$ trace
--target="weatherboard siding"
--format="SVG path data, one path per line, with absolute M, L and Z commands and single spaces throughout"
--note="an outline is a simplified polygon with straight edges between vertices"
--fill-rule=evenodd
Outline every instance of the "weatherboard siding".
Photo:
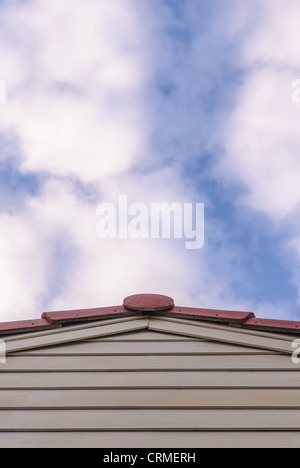
M 100 410 L 94 408 L 90 409 L 70 410 L 10 410 L 0 411 L 0 431 L 4 430 L 39 431 L 75 431 L 106 430 L 145 431 L 149 430 L 153 431 L 176 430 L 186 431 L 201 430 L 216 430 L 233 431 L 237 429 L 242 430 L 300 430 L 300 410 L 290 409 L 250 409 L 200 409 L 172 409 L 130 410 L 126 409 Z
M 137 356 L 150 355 L 188 355 L 227 354 L 235 355 L 244 354 L 254 355 L 271 354 L 268 350 L 264 351 L 260 349 L 247 347 L 241 347 L 234 345 L 208 342 L 204 340 L 188 341 L 144 341 L 137 342 L 111 342 L 91 341 L 67 345 L 69 346 L 67 351 L 64 346 L 52 346 L 48 348 L 39 349 L 24 351 L 22 355 L 32 356 L 33 355 L 45 356 L 66 355 L 83 355 L 112 356 L 117 355 L 124 356 L 133 355 Z
M 240 370 L 240 371 L 247 370 L 251 371 L 256 370 L 293 370 L 295 367 L 290 357 L 271 355 L 246 355 L 183 355 L 185 356 L 177 355 L 170 356 L 160 355 L 141 355 L 99 356 L 95 355 L 65 356 L 61 355 L 53 356 L 12 356 L 7 359 L 6 372 L 14 371 L 25 372 L 29 372 L 33 371 L 40 372 L 54 372 L 57 370 L 65 372 L 72 371 L 84 372 L 87 371 L 149 371 L 153 370 L 164 371 L 182 371 L 195 370 L 199 371 L 206 370 L 216 371 L 225 369 L 229 371 Z
M 96 372 L 87 371 L 79 372 L 67 371 L 51 372 L 10 372 L 0 375 L 1 389 L 8 389 L 65 389 L 69 390 L 76 389 L 143 389 L 148 388 L 152 389 L 193 388 L 236 388 L 240 389 L 249 388 L 266 389 L 267 394 L 270 389 L 300 389 L 300 376 L 298 372 L 264 371 L 235 371 L 231 372 L 225 371 L 174 371 L 170 372 L 152 371 L 129 371 L 118 372 L 114 371 Z
M 241 389 L 193 389 L 189 388 L 179 389 L 175 388 L 163 389 L 145 389 L 104 389 L 100 391 L 96 389 L 75 390 L 59 389 L 43 390 L 39 389 L 29 390 L 20 389 L 6 390 L 0 390 L 0 410 L 13 409 L 117 409 L 160 409 L 187 408 L 191 409 L 212 408 L 226 409 L 231 408 L 241 409 L 248 408 L 265 408 L 300 409 L 300 393 L 298 389 L 281 389 L 277 390 L 271 389 L 267 391 L 260 389 L 247 388 Z
M 201 338 L 177 336 L 180 324 L 172 322 L 171 327 L 176 333 L 168 334 L 166 321 L 155 320 L 154 327 L 164 328 L 164 332 L 130 330 L 130 327 L 139 329 L 145 320 L 132 320 L 125 325 L 128 333 L 110 336 L 95 336 L 97 327 L 74 330 L 67 336 L 68 332 L 38 334 L 29 338 L 34 345 L 47 338 L 48 346 L 31 349 L 25 339 L 10 342 L 12 350 L 19 341 L 20 351 L 8 355 L 6 364 L 0 366 L 0 447 L 70 447 L 74 446 L 97 447 L 202 447 L 217 446 L 250 447 L 273 446 L 300 447 L 300 367 L 293 364 L 290 356 L 270 349 L 258 348 L 257 344 L 268 340 L 268 336 L 249 334 L 252 346 L 242 345 L 234 344 L 242 337 L 234 330 L 228 330 L 225 339 L 233 338 L 234 343 L 211 341 Z M 110 328 L 113 334 L 122 327 L 117 324 Z M 277 340 L 273 333 L 270 337 L 272 344 Z M 194 332 L 202 331 L 202 327 L 196 326 Z M 278 335 L 278 341 L 288 343 Z M 79 336 L 80 342 L 71 341 Z M 214 328 L 210 328 L 208 333 L 214 333 Z M 222 330 L 215 329 L 220 336 Z
M 1 433 L 1 440 L 4 447 L 11 448 L 19 447 L 22 448 L 35 447 L 46 448 L 55 448 L 59 447 L 74 448 L 82 447 L 87 448 L 118 448 L 122 447 L 131 448 L 195 448 L 226 448 L 234 446 L 236 448 L 275 448 L 282 447 L 299 448 L 300 444 L 300 431 L 252 432 L 246 431 L 240 432 L 210 431 L 192 432 L 188 431 L 164 431 L 163 435 L 157 438 L 157 433 L 152 431 L 142 432 L 134 432 L 134 438 L 132 432 L 121 431 L 123 432 L 98 431 L 74 432 L 67 431 L 65 432 L 11 432 Z

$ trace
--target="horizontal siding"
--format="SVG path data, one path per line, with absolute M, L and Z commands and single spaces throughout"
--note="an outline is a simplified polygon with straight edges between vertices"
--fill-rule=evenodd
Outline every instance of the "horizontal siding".
M 204 337 L 199 338 L 162 333 L 157 331 L 133 330 L 144 326 L 143 322 L 131 320 L 130 324 L 118 323 L 105 326 L 114 333 L 120 328 L 129 332 L 109 336 L 102 330 L 84 328 L 71 331 L 74 338 L 79 337 L 80 343 L 71 342 L 68 331 L 9 342 L 11 351 L 17 344 L 21 351 L 7 356 L 7 364 L 0 366 L 0 447 L 61 447 L 202 447 L 229 447 L 231 441 L 235 447 L 259 447 L 300 446 L 300 367 L 293 364 L 290 356 L 256 346 L 266 341 L 270 344 L 267 337 L 250 335 L 251 347 L 244 342 L 236 343 L 237 331 L 228 332 L 223 342 L 209 341 Z M 272 336 L 272 346 L 277 347 L 276 337 Z M 30 341 L 39 348 L 30 350 Z M 221 329 L 212 329 L 211 333 L 222 333 Z M 43 339 L 52 346 L 42 347 Z M 230 335 L 235 342 L 225 342 Z M 167 323 L 157 320 L 160 324 L 165 328 Z M 171 323 L 176 329 L 182 325 Z M 195 333 L 201 329 L 197 324 Z
M 133 356 L 129 355 L 111 356 L 81 356 L 12 356 L 7 360 L 7 364 L 0 368 L 0 372 L 18 371 L 23 372 L 38 371 L 43 372 L 59 370 L 68 372 L 73 371 L 107 371 L 111 370 L 118 371 L 139 370 L 143 371 L 154 370 L 232 370 L 268 370 L 272 369 L 281 370 L 291 369 L 300 371 L 300 366 L 296 367 L 288 356 L 266 355 L 253 356 L 245 355 L 234 355 L 230 356 L 226 355 L 222 356 L 214 355 L 197 356 L 191 355 L 166 356 L 140 355 Z
M 256 389 L 186 389 L 165 389 L 115 390 L 66 390 L 0 390 L 0 409 L 86 409 L 90 408 L 99 409 L 120 409 L 127 408 L 138 409 L 161 408 L 241 408 L 289 408 L 300 409 L 300 393 L 298 389 L 269 389 L 268 391 Z
M 175 411 L 171 409 L 130 410 L 130 415 L 128 410 L 67 410 L 0 410 L 0 431 L 13 430 L 32 431 L 71 430 L 75 431 L 104 430 L 148 431 L 181 430 L 187 431 L 200 430 L 223 430 L 261 430 L 300 430 L 300 410 L 272 409 L 257 410 L 223 409 L 197 410 L 178 409 Z
M 145 372 L 139 371 L 137 372 L 27 372 L 23 373 L 15 372 L 8 372 L 0 375 L 0 388 L 7 389 L 16 388 L 33 389 L 37 388 L 44 389 L 79 389 L 94 388 L 98 389 L 111 388 L 129 388 L 133 389 L 138 388 L 198 388 L 265 388 L 267 392 L 272 388 L 295 388 L 300 389 L 300 376 L 299 372 L 261 371 L 236 371 L 232 372 L 224 371 L 209 372 L 202 371 L 186 372 L 161 372 L 153 371 Z
M 207 432 L 203 431 L 200 432 L 164 431 L 163 435 L 159 432 L 113 432 L 115 431 L 103 432 L 99 431 L 97 432 L 31 432 L 27 433 L 9 432 L 6 433 L 0 432 L 0 448 L 14 448 L 18 447 L 23 448 L 76 448 L 80 447 L 87 448 L 119 448 L 123 447 L 130 448 L 196 448 L 213 448 L 217 447 L 222 448 L 300 448 L 300 432 L 291 431 L 285 432 L 278 431 L 276 432 L 227 432 L 211 431 Z
M 121 355 L 125 356 L 132 355 L 176 355 L 221 354 L 232 354 L 241 355 L 248 354 L 253 355 L 272 354 L 272 351 L 265 351 L 260 349 L 209 342 L 202 339 L 197 341 L 190 341 L 186 342 L 182 341 L 159 341 L 114 342 L 98 342 L 90 341 L 66 346 L 63 345 L 18 352 L 16 355 L 91 355 Z
M 182 342 L 193 341 L 195 342 L 200 341 L 196 338 L 192 338 L 184 336 L 176 335 L 171 335 L 167 333 L 162 333 L 153 331 L 143 330 L 138 331 L 126 333 L 110 336 L 94 338 L 89 340 L 90 341 L 112 342 L 137 341 L 168 341 L 173 341 L 177 342 L 180 341 Z

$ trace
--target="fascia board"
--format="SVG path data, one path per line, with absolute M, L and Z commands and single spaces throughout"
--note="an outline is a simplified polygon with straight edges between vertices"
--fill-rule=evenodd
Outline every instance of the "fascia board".
M 178 318 L 157 315 L 150 318 L 160 320 L 171 322 L 184 324 L 203 327 L 206 328 L 210 328 L 218 330 L 231 331 L 232 333 L 236 333 L 248 335 L 259 336 L 268 338 L 272 338 L 276 339 L 290 342 L 297 339 L 297 335 L 291 334 L 277 333 L 269 331 L 253 330 L 235 326 L 222 324 L 218 324 L 210 322 L 204 321 L 204 322 L 197 320 L 182 319 Z
M 228 328 L 214 328 L 200 325 L 198 321 L 197 324 L 179 322 L 168 320 L 150 318 L 148 328 L 151 330 L 156 331 L 183 335 L 191 337 L 206 339 L 214 341 L 229 343 L 244 346 L 258 348 L 266 350 L 270 350 L 286 354 L 293 354 L 292 341 L 289 341 L 272 338 L 240 333 L 234 329 Z
M 52 333 L 36 334 L 35 336 L 19 337 L 15 340 L 5 340 L 6 352 L 7 354 L 20 351 L 73 342 L 93 338 L 140 330 L 148 328 L 148 317 L 132 317 L 126 320 L 122 319 L 117 319 L 114 321 L 104 321 L 92 326 L 67 327 L 63 329 L 60 329 L 58 333 Z

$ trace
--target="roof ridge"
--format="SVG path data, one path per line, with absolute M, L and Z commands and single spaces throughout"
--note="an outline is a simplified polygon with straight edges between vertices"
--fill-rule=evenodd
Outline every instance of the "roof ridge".
M 204 308 L 199 308 L 183 307 L 175 306 L 171 309 L 166 311 L 159 312 L 160 315 L 165 315 L 177 317 L 179 316 L 183 318 L 198 320 L 210 321 L 226 323 L 244 324 L 247 320 L 251 318 L 255 318 L 254 313 L 250 312 L 235 311 L 227 310 L 210 309 Z
M 231 326 L 252 329 L 280 332 L 286 332 L 300 334 L 300 321 L 296 321 L 261 318 L 257 318 L 253 312 L 248 312 L 216 309 L 185 307 L 175 306 L 173 299 L 161 295 L 151 294 L 139 294 L 124 299 L 123 305 L 58 311 L 47 312 L 43 312 L 40 319 L 26 320 L 20 320 L 0 323 L 0 335 L 23 333 L 61 327 L 65 325 L 70 325 L 74 323 L 104 320 L 110 318 L 129 317 L 135 315 L 159 315 L 184 318 L 192 320 L 217 322 Z

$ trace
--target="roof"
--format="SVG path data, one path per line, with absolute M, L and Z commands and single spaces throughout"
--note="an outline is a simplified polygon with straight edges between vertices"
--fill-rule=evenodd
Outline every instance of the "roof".
M 0 323 L 0 336 L 12 334 L 24 333 L 57 328 L 78 323 L 88 322 L 141 315 L 153 316 L 160 315 L 185 319 L 211 322 L 245 329 L 258 330 L 282 333 L 300 334 L 300 321 L 277 320 L 262 318 L 257 318 L 253 312 L 209 309 L 205 308 L 196 308 L 177 306 L 172 298 L 167 296 L 156 294 L 137 294 L 125 298 L 122 305 L 115 306 L 83 309 L 43 312 L 40 319 L 5 322 Z

